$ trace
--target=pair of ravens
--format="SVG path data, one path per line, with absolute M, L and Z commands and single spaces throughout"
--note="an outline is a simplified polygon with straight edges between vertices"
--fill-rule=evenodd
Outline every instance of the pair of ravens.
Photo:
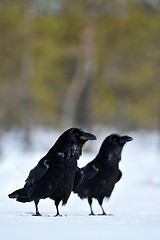
M 60 215 L 58 207 L 60 202 L 65 205 L 72 191 L 78 194 L 81 199 L 88 198 L 88 202 L 91 210 L 91 215 L 94 215 L 92 208 L 92 198 L 97 199 L 102 209 L 102 215 L 106 215 L 106 214 L 102 206 L 103 199 L 110 197 L 115 185 L 121 178 L 122 174 L 119 168 L 119 162 L 121 159 L 121 153 L 125 143 L 132 140 L 132 138 L 128 136 L 121 136 L 117 134 L 112 134 L 105 139 L 101 146 L 98 154 L 94 160 L 81 169 L 77 167 L 77 161 L 82 153 L 82 146 L 89 140 L 96 140 L 96 138 L 93 134 L 85 132 L 79 128 L 70 128 L 63 133 L 48 152 L 30 172 L 25 182 L 26 182 L 23 188 L 17 190 L 10 194 L 9 193 L 9 198 L 16 198 L 17 201 L 22 202 L 29 202 L 34 201 L 36 210 L 35 216 L 40 216 L 38 208 L 38 204 L 41 199 L 49 198 L 54 200 L 57 212 L 56 216 Z

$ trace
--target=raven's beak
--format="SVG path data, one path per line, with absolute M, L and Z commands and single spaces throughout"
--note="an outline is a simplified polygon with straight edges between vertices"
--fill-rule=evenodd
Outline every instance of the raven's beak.
M 133 138 L 129 136 L 125 136 L 121 137 L 120 143 L 121 142 L 122 144 L 126 144 L 125 143 L 133 140 Z
M 80 136 L 80 139 L 85 141 L 90 140 L 96 140 L 97 139 L 95 135 L 91 134 L 92 133 L 83 132 L 83 134 L 84 135 Z

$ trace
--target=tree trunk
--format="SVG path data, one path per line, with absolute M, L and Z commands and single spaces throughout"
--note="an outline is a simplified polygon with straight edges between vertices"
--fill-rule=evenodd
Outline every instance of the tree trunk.
M 22 91 L 21 98 L 21 106 L 22 122 L 22 126 L 24 133 L 24 140 L 26 147 L 27 148 L 31 146 L 31 137 L 32 117 L 32 106 L 33 108 L 31 89 L 31 82 L 33 78 L 33 55 L 32 51 L 33 37 L 32 24 L 33 26 L 33 13 L 30 5 L 31 1 L 28 1 L 28 3 L 24 5 L 23 11 L 24 13 L 24 23 L 23 44 L 22 62 L 21 75 L 21 87 Z
M 79 119 L 77 118 L 76 120 L 76 117 L 77 107 L 83 92 L 85 88 L 86 90 L 86 94 L 88 94 L 87 88 L 92 85 L 91 84 L 92 80 L 93 82 L 95 67 L 94 69 L 95 64 L 94 57 L 94 49 L 95 27 L 95 20 L 90 11 L 87 11 L 85 19 L 84 26 L 81 36 L 79 46 L 77 59 L 77 63 L 74 75 L 72 80 L 66 92 L 62 109 L 61 122 L 61 126 L 64 127 L 69 127 L 74 125 L 75 124 L 79 124 Z M 83 104 L 85 106 L 87 100 L 89 99 L 87 98 Z

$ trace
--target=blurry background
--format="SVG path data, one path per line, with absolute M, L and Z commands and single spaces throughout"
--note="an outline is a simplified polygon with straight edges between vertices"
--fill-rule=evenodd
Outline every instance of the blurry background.
M 105 235 L 111 239 L 149 239 L 159 240 L 160 212 L 160 163 L 159 159 L 160 153 L 160 0 L 0 0 L 0 179 L 1 183 L 0 202 L 0 235 L 2 239 L 20 239 L 22 235 L 26 240 L 36 238 L 41 239 L 53 237 L 53 221 L 54 223 L 54 239 L 63 239 L 70 235 L 67 239 L 82 239 L 86 235 L 89 240 L 92 232 L 92 239 L 104 238 Z M 80 168 L 93 159 L 96 155 L 102 142 L 106 136 L 114 132 L 130 135 L 134 139 L 124 147 L 120 168 L 123 173 L 122 179 L 117 185 L 109 202 L 103 203 L 107 213 L 112 213 L 116 217 L 98 217 L 88 218 L 89 207 L 86 200 L 82 201 L 75 194 L 71 194 L 68 204 L 62 210 L 62 215 L 70 215 L 69 219 L 65 217 L 54 221 L 52 217 L 55 211 L 52 201 L 48 200 L 40 201 L 40 210 L 44 217 L 39 222 L 31 217 L 34 210 L 34 204 L 30 203 L 22 204 L 9 200 L 8 194 L 21 187 L 29 172 L 46 153 L 63 131 L 72 126 L 80 127 L 97 135 L 97 141 L 90 141 L 86 144 L 78 164 Z M 96 200 L 93 206 L 97 214 L 100 210 Z
M 30 134 L 35 126 L 41 126 L 56 129 L 63 129 L 73 126 L 78 126 L 91 130 L 93 126 L 110 126 L 123 131 L 136 131 L 142 129 L 150 131 L 159 130 L 160 126 L 160 21 L 160 0 L 154 0 L 66 0 L 0 0 L 0 136 L 13 129 L 22 130 L 26 144 L 30 145 Z

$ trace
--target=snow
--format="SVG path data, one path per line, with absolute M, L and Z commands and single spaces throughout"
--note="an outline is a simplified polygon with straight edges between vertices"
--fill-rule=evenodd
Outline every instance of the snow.
M 1 159 L 0 170 L 0 180 L 1 184 L 0 201 L 0 235 L 2 240 L 15 239 L 47 239 L 51 238 L 56 240 L 63 239 L 94 239 L 106 239 L 115 240 L 119 239 L 128 240 L 151 239 L 156 240 L 160 240 L 160 162 L 158 145 L 159 141 L 157 132 L 149 133 L 142 131 L 138 133 L 126 133 L 135 139 L 131 142 L 127 143 L 122 152 L 122 160 L 120 164 L 120 168 L 123 174 L 122 179 L 117 184 L 109 201 L 105 200 L 103 206 L 106 212 L 113 216 L 98 216 L 101 210 L 96 200 L 93 201 L 93 209 L 97 216 L 89 216 L 89 206 L 86 200 L 80 200 L 76 194 L 72 194 L 68 201 L 67 205 L 63 207 L 60 204 L 60 211 L 63 217 L 53 217 L 56 211 L 53 201 L 49 199 L 41 200 L 39 206 L 42 217 L 33 217 L 32 215 L 35 211 L 34 203 L 20 203 L 8 198 L 8 194 L 17 189 L 23 186 L 24 182 L 29 172 L 37 163 L 41 157 L 45 154 L 55 141 L 60 133 L 44 129 L 39 129 L 34 132 L 32 142 L 33 140 L 32 148 L 28 152 L 23 145 L 23 138 L 21 133 L 14 131 L 5 135 L 2 140 L 2 147 L 3 151 Z M 93 142 L 87 142 L 82 155 L 78 163 L 80 167 L 93 159 L 97 152 L 104 138 L 111 133 L 111 129 L 96 133 L 98 140 Z

